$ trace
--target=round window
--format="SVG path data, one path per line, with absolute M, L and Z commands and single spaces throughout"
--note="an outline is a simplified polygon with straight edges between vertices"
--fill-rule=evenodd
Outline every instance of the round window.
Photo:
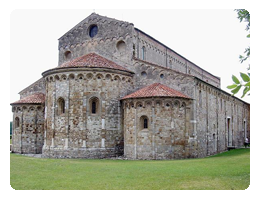
M 92 38 L 97 35 L 98 31 L 98 29 L 97 25 L 93 25 L 91 26 L 90 27 L 89 32 L 89 36 Z
M 160 74 L 160 78 L 164 78 L 164 74 Z

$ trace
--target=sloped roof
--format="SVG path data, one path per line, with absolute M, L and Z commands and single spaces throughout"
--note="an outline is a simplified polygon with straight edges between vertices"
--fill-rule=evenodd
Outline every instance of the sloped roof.
M 90 53 L 74 59 L 70 61 L 64 63 L 57 68 L 75 67 L 82 67 L 97 68 L 95 67 L 102 68 L 113 69 L 130 72 L 133 73 L 133 72 L 111 61 L 103 57 L 98 55 L 95 53 Z
M 137 91 L 122 98 L 122 100 L 125 99 L 134 98 L 138 98 L 155 97 L 175 97 L 186 98 L 190 99 L 190 97 L 180 92 L 166 86 L 162 84 L 158 83 L 154 83 L 154 84 L 148 86 L 138 90 L 139 91 Z
M 75 30 L 79 27 L 83 25 L 85 23 L 92 22 L 93 20 L 97 20 L 108 21 L 108 23 L 109 23 L 113 22 L 118 23 L 122 25 L 122 24 L 126 25 L 124 26 L 133 25 L 133 23 L 128 23 L 130 22 L 120 20 L 113 18 L 111 18 L 97 14 L 98 13 L 93 12 L 93 13 L 84 19 L 72 28 L 57 40 L 61 40 L 64 37 L 69 33 L 73 32 L 73 30 Z
M 41 104 L 45 102 L 45 95 L 42 93 L 36 93 L 34 94 L 33 94 L 17 101 L 13 103 L 11 103 L 11 105 L 18 104 Z

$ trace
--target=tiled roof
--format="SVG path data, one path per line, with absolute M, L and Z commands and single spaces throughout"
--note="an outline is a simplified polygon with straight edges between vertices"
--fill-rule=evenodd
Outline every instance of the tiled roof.
M 139 90 L 122 98 L 122 99 L 137 98 L 154 97 L 174 97 L 189 98 L 189 99 L 191 98 L 182 93 L 166 86 L 162 84 L 158 83 L 153 83 L 155 84 L 150 85 Z
M 37 93 L 32 95 L 31 95 L 17 101 L 13 103 L 11 103 L 11 105 L 16 104 L 41 104 L 45 102 L 45 95 L 42 93 Z
M 74 59 L 70 61 L 66 62 L 59 66 L 59 68 L 74 67 L 93 67 L 104 68 L 113 69 L 130 72 L 134 73 L 133 72 L 111 61 L 105 58 L 94 53 L 90 53 Z

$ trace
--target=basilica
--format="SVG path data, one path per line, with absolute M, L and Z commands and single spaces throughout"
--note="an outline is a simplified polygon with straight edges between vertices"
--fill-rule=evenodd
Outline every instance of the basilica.
M 226 151 L 230 148 L 238 148 L 244 145 L 245 138 L 250 138 L 250 105 L 220 89 L 220 78 L 201 68 L 194 63 L 172 49 L 136 27 L 131 23 L 110 18 L 93 13 L 59 38 L 59 61 L 57 67 L 47 69 L 42 74 L 42 78 L 33 83 L 19 93 L 21 100 L 11 103 L 13 115 L 13 133 L 12 152 L 24 154 L 40 154 L 46 158 L 108 158 L 122 156 L 128 159 L 179 159 L 204 157 Z

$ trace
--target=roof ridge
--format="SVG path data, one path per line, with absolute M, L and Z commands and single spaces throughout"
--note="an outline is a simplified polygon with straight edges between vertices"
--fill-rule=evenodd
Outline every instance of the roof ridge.
M 181 92 L 160 83 L 153 83 L 153 84 L 146 86 L 130 94 L 125 96 L 126 97 L 121 98 L 121 100 L 132 98 L 137 98 L 156 97 L 177 97 L 190 99 L 191 98 Z
M 45 102 L 45 94 L 41 92 L 37 92 L 39 93 L 34 93 L 23 98 L 19 100 L 12 103 L 11 104 L 11 105 L 18 104 L 39 104 L 39 103 L 41 104 Z
M 96 53 L 92 52 L 90 53 L 89 53 L 73 59 L 64 63 L 57 67 L 57 68 L 76 67 L 93 67 L 104 68 L 113 69 L 130 72 L 133 73 L 133 72 L 122 66 Z
M 120 20 L 113 18 L 108 17 L 106 16 L 100 15 L 94 12 L 93 12 L 88 16 L 86 17 L 70 29 L 57 40 L 59 40 L 69 33 L 81 26 L 87 19 L 93 20 L 94 16 L 96 16 L 100 18 L 103 18 L 107 20 L 111 20 L 115 21 L 129 24 L 134 24 L 126 21 Z

